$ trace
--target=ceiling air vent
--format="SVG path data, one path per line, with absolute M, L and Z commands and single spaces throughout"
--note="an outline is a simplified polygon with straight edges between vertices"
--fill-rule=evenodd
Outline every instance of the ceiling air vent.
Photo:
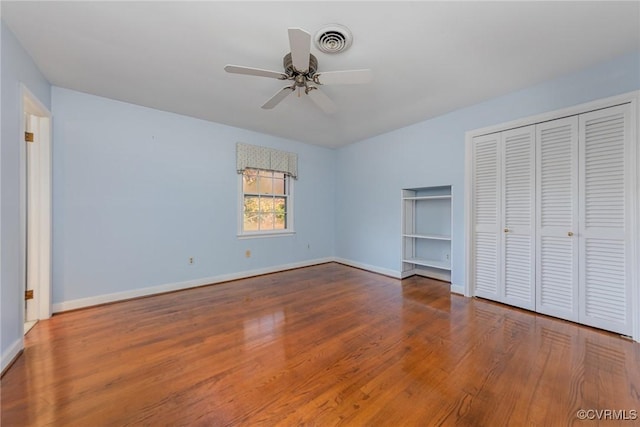
M 314 39 L 316 48 L 325 53 L 339 53 L 346 50 L 352 45 L 353 37 L 349 29 L 339 24 L 329 24 L 317 31 Z

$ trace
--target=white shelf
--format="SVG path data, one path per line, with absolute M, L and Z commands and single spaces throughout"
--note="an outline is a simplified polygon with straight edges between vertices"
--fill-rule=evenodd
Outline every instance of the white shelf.
M 403 200 L 426 200 L 447 199 L 451 199 L 451 195 L 435 195 L 431 196 L 419 196 L 403 197 Z
M 433 186 L 431 187 L 407 188 L 402 190 L 402 268 L 403 276 L 416 274 L 450 282 L 452 269 L 450 259 L 451 255 L 452 229 L 451 224 L 452 186 Z
M 422 239 L 439 240 L 444 240 L 449 241 L 451 240 L 451 236 L 443 235 L 430 234 L 426 235 L 418 234 L 403 234 L 403 237 L 412 238 Z
M 411 258 L 403 259 L 403 262 L 428 267 L 436 268 L 449 271 L 451 270 L 450 262 L 446 261 L 434 260 L 425 259 Z

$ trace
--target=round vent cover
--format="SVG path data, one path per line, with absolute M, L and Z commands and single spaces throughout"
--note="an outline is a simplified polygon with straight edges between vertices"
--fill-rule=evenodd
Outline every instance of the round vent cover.
M 349 29 L 339 24 L 329 24 L 317 31 L 314 38 L 315 46 L 321 51 L 325 53 L 338 53 L 347 49 L 352 45 L 353 37 Z

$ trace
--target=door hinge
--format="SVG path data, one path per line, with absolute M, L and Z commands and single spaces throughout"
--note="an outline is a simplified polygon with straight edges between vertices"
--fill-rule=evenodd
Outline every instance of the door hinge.
M 25 141 L 28 142 L 34 142 L 34 133 L 30 132 L 25 132 Z
M 29 300 L 34 298 L 34 291 L 32 290 L 26 290 L 25 293 L 25 300 Z

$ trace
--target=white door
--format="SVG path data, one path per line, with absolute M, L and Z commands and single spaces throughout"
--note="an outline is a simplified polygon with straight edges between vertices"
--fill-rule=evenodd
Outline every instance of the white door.
M 581 264 L 579 271 L 580 293 L 580 309 L 579 322 L 624 334 L 631 335 L 631 268 L 634 262 L 630 257 L 631 239 L 632 185 L 634 175 L 631 170 L 633 159 L 630 148 L 629 109 L 628 104 L 587 113 L 580 116 L 579 127 L 580 146 L 579 155 L 580 190 L 579 247 Z
M 473 139 L 473 210 L 474 216 L 473 247 L 474 257 L 473 276 L 475 295 L 478 296 L 500 301 L 502 296 L 499 292 L 498 284 L 502 283 L 501 272 L 501 257 L 500 253 L 502 234 L 500 217 L 500 185 L 501 181 L 499 168 L 500 162 L 499 156 L 500 150 L 500 133 L 477 137 Z
M 578 322 L 578 242 L 577 238 L 578 202 L 578 116 L 543 123 L 536 125 L 536 307 L 538 312 Z
M 39 203 L 41 198 L 40 193 L 41 186 L 40 167 L 40 118 L 30 114 L 26 114 L 27 129 L 34 139 L 30 142 L 25 141 L 26 147 L 26 253 L 25 291 L 32 291 L 33 297 L 25 300 L 25 322 L 39 320 L 37 300 L 39 296 L 40 272 L 40 252 L 39 248 L 40 236 L 40 210 Z
M 25 294 L 20 295 L 21 302 L 24 306 L 24 321 L 31 321 L 49 318 L 51 314 L 51 220 L 52 216 L 51 181 L 51 114 L 24 85 L 22 91 L 24 130 L 34 134 L 34 142 L 22 142 L 20 149 L 21 164 L 20 165 L 22 182 L 20 190 L 21 206 L 21 235 L 20 248 L 22 253 L 21 262 L 21 280 L 25 290 L 33 290 L 33 299 L 25 301 Z
M 504 236 L 502 240 L 502 255 L 503 283 L 498 285 L 503 288 L 503 302 L 526 309 L 535 310 L 535 273 L 534 254 L 535 173 L 535 125 L 525 127 L 502 132 L 503 159 L 502 166 L 502 223 Z

